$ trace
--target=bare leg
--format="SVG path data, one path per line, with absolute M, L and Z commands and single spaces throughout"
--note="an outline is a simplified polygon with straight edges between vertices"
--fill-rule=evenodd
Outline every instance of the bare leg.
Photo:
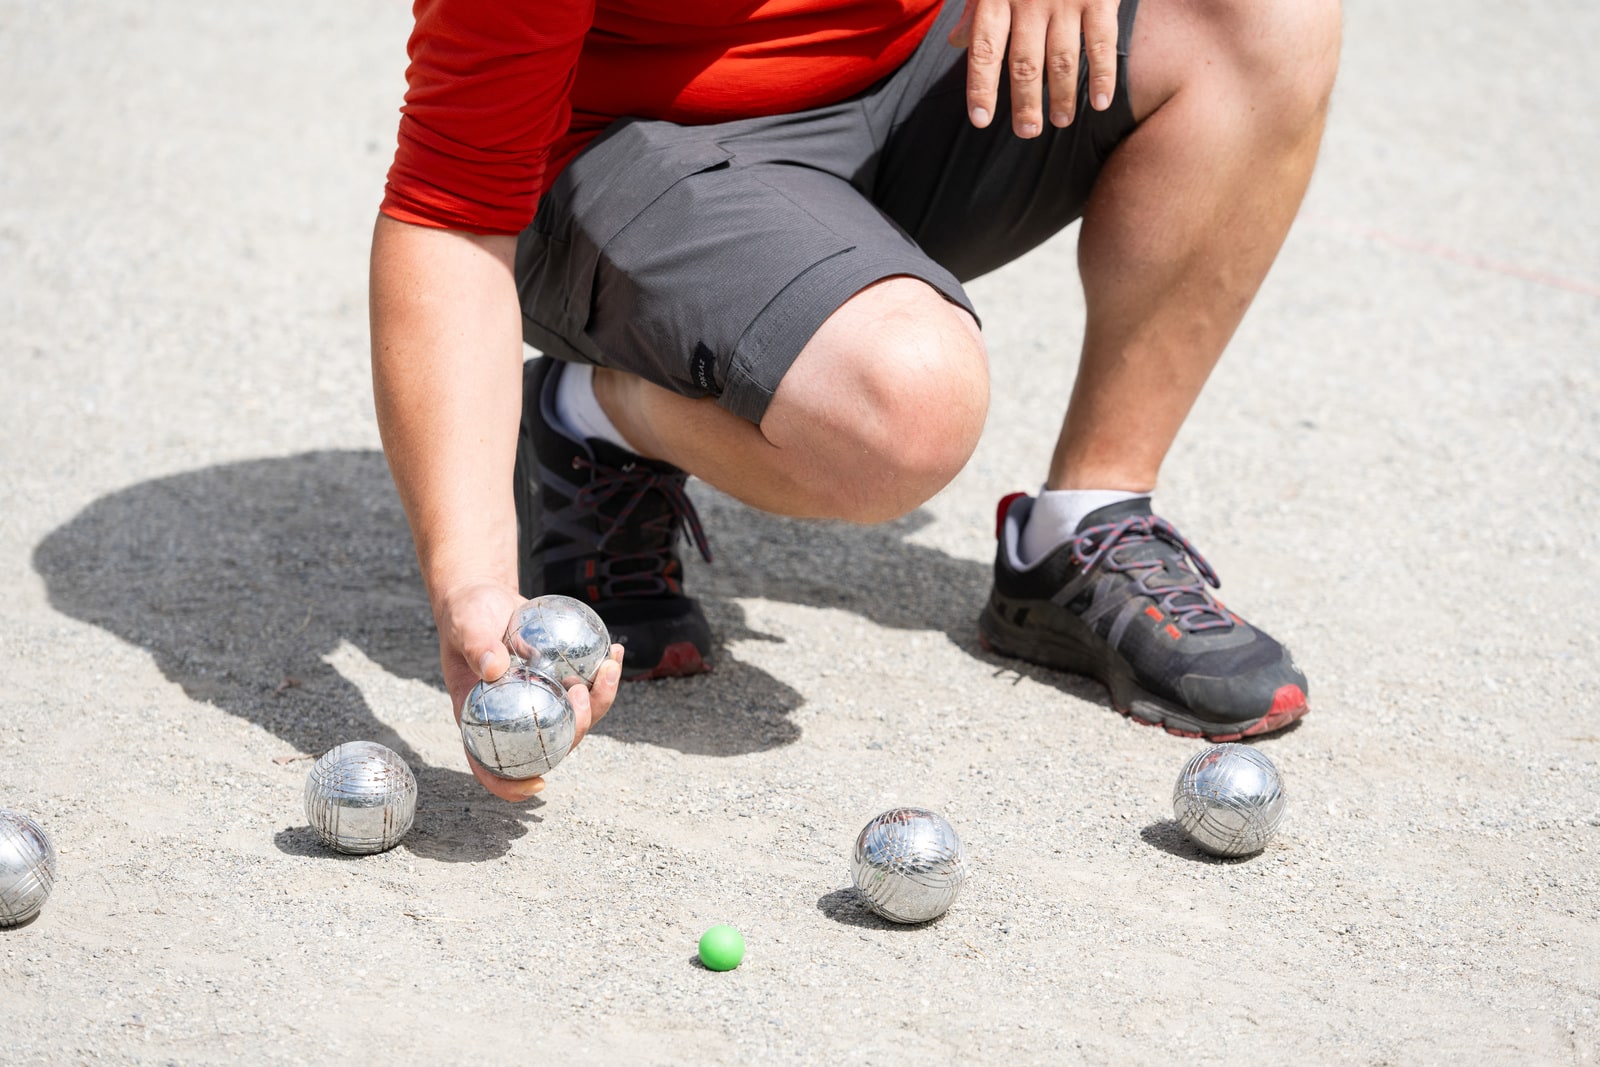
M 1338 52 L 1338 9 L 1333 0 L 1303 0 L 1294 4 L 1196 3 L 1143 0 L 1135 25 L 1129 76 L 1138 127 L 1108 160 L 1087 206 L 1079 239 L 1079 263 L 1087 304 L 1087 323 L 1077 379 L 1049 472 L 1047 487 L 1151 490 L 1176 434 L 1275 258 L 1306 189 L 1318 148 Z
M 829 318 L 802 351 L 780 385 L 759 427 L 704 399 L 688 399 L 630 374 L 602 369 L 595 374 L 596 396 L 626 439 L 644 456 L 669 461 L 756 508 L 780 514 L 877 522 L 906 513 L 942 488 L 965 465 L 981 433 L 988 402 L 987 363 L 973 318 L 918 279 L 890 278 L 862 290 Z
M 1080 265 L 1089 310 L 1079 374 L 1048 477 L 1049 487 L 1153 489 L 1164 455 L 1277 253 L 1309 180 L 1337 58 L 1338 14 L 1333 0 L 1305 0 L 1295 5 L 1143 0 L 1136 25 L 1130 79 L 1139 126 L 1108 163 L 1089 202 L 1080 239 Z M 597 370 L 596 395 L 610 418 L 640 453 L 675 464 L 755 507 L 782 514 L 876 522 L 902 514 L 939 491 L 969 458 L 981 431 L 989 394 L 983 345 L 972 320 L 918 280 L 894 277 L 863 290 L 830 318 L 797 358 L 758 428 L 705 400 L 690 400 L 625 373 Z

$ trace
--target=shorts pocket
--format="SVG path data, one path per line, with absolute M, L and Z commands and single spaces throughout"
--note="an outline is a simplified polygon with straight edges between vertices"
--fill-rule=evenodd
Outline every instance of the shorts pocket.
M 622 119 L 577 156 L 542 198 L 537 217 L 518 242 L 517 277 L 525 317 L 581 346 L 591 311 L 597 266 L 608 244 L 648 207 L 686 177 L 728 164 L 732 153 L 705 137 L 686 136 L 686 128 L 661 121 Z

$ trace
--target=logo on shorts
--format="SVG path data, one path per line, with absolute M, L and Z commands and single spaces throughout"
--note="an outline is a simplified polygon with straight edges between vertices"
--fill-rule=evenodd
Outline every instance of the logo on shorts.
M 702 342 L 697 344 L 691 363 L 691 373 L 693 380 L 698 387 L 712 395 L 721 395 L 716 385 L 714 374 L 715 370 L 715 356 L 705 344 Z

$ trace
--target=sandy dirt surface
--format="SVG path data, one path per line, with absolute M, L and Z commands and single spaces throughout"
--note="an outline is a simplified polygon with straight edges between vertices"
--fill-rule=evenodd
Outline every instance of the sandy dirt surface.
M 1159 504 L 1221 572 L 1225 599 L 1289 643 L 1312 679 L 1313 714 L 1264 743 L 1291 792 L 1291 819 L 1270 849 L 1246 862 L 1204 859 L 1174 831 L 1168 797 L 1192 743 L 1123 720 L 1093 683 L 985 655 L 975 639 L 1000 493 L 1038 485 L 1071 378 L 1081 322 L 1071 232 L 971 289 L 988 323 L 996 396 L 981 450 L 949 489 L 907 519 L 874 529 L 774 521 L 696 486 L 718 563 L 690 570 L 723 643 L 712 676 L 629 688 L 612 715 L 526 806 L 495 802 L 464 771 L 407 534 L 379 449 L 366 367 L 365 246 L 393 141 L 409 18 L 404 4 L 3 3 L 0 27 L 0 805 L 37 815 L 60 847 L 60 884 L 38 921 L 0 934 L 0 1059 L 9 1063 L 397 1061 L 1000 1063 L 1221 1061 L 1594 1063 L 1600 1054 L 1600 630 L 1600 184 L 1600 8 L 1571 0 L 1532 5 L 1351 0 L 1343 69 L 1319 176 L 1277 268 L 1170 457 Z M 867 914 L 848 887 L 847 848 L 868 817 L 899 802 L 941 810 L 964 836 L 975 876 L 951 914 L 926 928 L 895 928 Z M 414 832 L 389 854 L 347 859 L 319 846 L 300 807 L 309 754 L 362 737 L 394 746 L 415 768 L 422 792 Z M 701 931 L 732 922 L 750 945 L 740 969 L 712 974 L 692 960 Z

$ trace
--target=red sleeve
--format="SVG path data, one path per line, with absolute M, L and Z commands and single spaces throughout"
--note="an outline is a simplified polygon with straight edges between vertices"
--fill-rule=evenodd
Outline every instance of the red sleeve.
M 551 144 L 565 132 L 570 118 L 569 95 L 582 43 L 594 17 L 594 0 L 415 0 L 415 27 L 408 44 L 407 91 L 399 127 L 398 146 L 388 177 L 382 212 L 404 222 L 484 233 L 516 234 L 531 220 L 539 197 Z

